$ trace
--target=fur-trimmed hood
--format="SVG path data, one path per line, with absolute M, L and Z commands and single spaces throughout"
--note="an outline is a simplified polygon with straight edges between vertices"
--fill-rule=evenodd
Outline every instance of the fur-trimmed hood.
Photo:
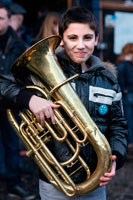
M 116 67 L 112 63 L 108 62 L 103 62 L 97 57 L 93 55 L 86 61 L 88 62 L 86 62 L 88 66 L 90 66 L 89 70 L 87 71 L 94 71 L 100 69 L 98 68 L 103 68 L 110 72 L 116 79 L 117 77 L 117 73 L 118 75 Z M 74 72 L 79 73 L 81 73 L 81 65 L 76 63 L 75 63 L 69 59 L 69 58 L 66 54 L 64 48 L 61 48 L 59 51 L 57 48 L 56 55 L 58 58 L 59 60 L 61 57 L 61 60 L 64 59 L 62 60 L 69 61 L 67 62 L 72 64 L 71 66 L 75 68 L 73 68 Z M 70 70 L 69 68 L 68 70 Z
M 103 62 L 107 70 L 115 76 L 116 79 L 118 75 L 118 73 L 117 69 L 115 65 L 109 62 Z

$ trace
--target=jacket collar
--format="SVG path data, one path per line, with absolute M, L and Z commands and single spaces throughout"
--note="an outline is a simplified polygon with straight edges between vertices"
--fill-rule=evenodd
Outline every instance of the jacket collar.
M 60 58 L 61 60 L 65 60 L 63 61 L 67 64 L 67 68 L 66 66 L 65 69 L 66 73 L 67 71 L 71 72 L 70 71 L 74 73 L 85 74 L 86 74 L 86 72 L 91 73 L 97 70 L 103 68 L 101 69 L 105 69 L 105 67 L 103 63 L 101 62 L 99 58 L 93 55 L 87 60 L 86 64 L 88 65 L 88 69 L 85 73 L 82 73 L 81 68 L 81 64 L 78 64 L 72 61 L 67 55 L 64 49 L 63 49 L 56 54 L 56 55 L 60 62 Z

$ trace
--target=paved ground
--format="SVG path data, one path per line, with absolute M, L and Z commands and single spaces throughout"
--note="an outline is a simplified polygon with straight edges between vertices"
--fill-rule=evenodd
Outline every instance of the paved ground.
M 107 188 L 107 200 L 133 200 L 133 148 L 129 149 L 129 154 L 128 152 L 127 160 L 125 164 L 121 169 L 117 171 L 117 174 L 110 184 Z
M 128 154 L 126 163 L 125 164 L 122 169 L 118 170 L 116 176 L 112 181 L 107 187 L 107 200 L 133 200 L 133 148 L 131 149 L 130 149 Z M 39 196 L 38 195 L 38 174 L 37 169 L 35 165 L 31 159 L 24 157 L 24 163 L 27 168 L 31 168 L 32 167 L 34 169 L 32 173 L 33 174 L 22 174 L 22 178 L 25 188 L 32 192 L 36 194 L 36 200 L 40 200 Z M 7 196 L 6 189 L 6 183 L 3 181 L 1 181 L 0 184 L 0 200 L 21 200 L 17 198 L 10 198 Z

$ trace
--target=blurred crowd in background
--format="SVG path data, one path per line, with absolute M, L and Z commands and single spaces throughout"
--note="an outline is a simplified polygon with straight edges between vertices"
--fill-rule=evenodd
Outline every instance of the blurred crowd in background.
M 58 29 L 59 13 L 54 11 L 48 12 L 44 14 L 44 13 L 38 18 L 34 28 L 28 26 L 24 24 L 24 17 L 27 12 L 25 8 L 21 5 L 17 3 L 11 2 L 6 3 L 0 3 L 0 74 L 6 75 L 11 73 L 11 67 L 17 58 L 23 53 L 32 45 L 44 38 L 51 35 L 58 35 Z M 25 156 L 25 150 L 21 142 L 16 134 L 11 127 L 8 120 L 5 107 L 0 107 L 0 117 L 3 123 L 0 123 L 0 181 L 6 180 L 6 184 L 7 192 L 8 196 L 15 197 L 20 197 L 25 200 L 37 199 L 36 195 L 24 188 L 23 182 L 21 178 L 22 173 L 32 173 L 32 169 L 25 168 L 25 164 L 23 162 L 22 156 Z M 18 113 L 15 111 L 14 113 L 16 117 Z
M 10 73 L 11 66 L 18 57 L 28 48 L 33 45 L 40 40 L 48 36 L 53 35 L 58 35 L 58 24 L 60 16 L 63 11 L 59 12 L 55 11 L 49 11 L 43 8 L 39 10 L 38 9 L 36 21 L 34 22 L 33 26 L 29 26 L 25 23 L 24 19 L 27 11 L 21 4 L 11 1 L 3 1 L 4 5 L 8 6 L 7 13 L 3 10 L 4 6 L 0 4 L 0 74 L 6 74 Z M 24 169 L 21 157 L 22 152 L 20 152 L 20 142 L 18 138 L 10 126 L 6 114 L 6 110 L 0 107 L 0 118 L 4 121 L 0 125 L 0 180 L 7 179 L 7 189 L 9 194 L 16 195 L 16 193 L 20 196 L 25 200 L 36 199 L 35 195 L 24 189 L 22 185 L 21 177 L 21 173 Z M 115 65 L 118 72 L 118 79 L 123 95 L 123 104 L 124 112 L 128 122 L 129 132 L 129 147 L 133 148 L 132 147 L 133 143 L 133 43 L 127 43 L 123 48 L 121 54 L 117 58 L 115 63 L 112 63 Z M 16 46 L 14 46 L 16 40 L 18 41 Z M 3 19 L 3 25 L 1 22 Z

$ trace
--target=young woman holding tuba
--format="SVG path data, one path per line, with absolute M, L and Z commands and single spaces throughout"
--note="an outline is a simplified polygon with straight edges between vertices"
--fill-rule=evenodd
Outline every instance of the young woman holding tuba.
M 40 173 L 40 180 L 39 184 L 41 200 L 60 200 L 77 199 L 106 200 L 106 186 L 111 180 L 115 176 L 116 170 L 120 168 L 124 163 L 127 151 L 127 124 L 122 112 L 121 95 L 120 88 L 114 75 L 108 71 L 105 64 L 98 58 L 92 55 L 95 47 L 98 42 L 98 25 L 95 17 L 88 9 L 81 7 L 78 7 L 67 10 L 60 19 L 59 32 L 62 38 L 61 43 L 63 49 L 57 52 L 55 59 L 54 49 L 58 44 L 60 40 L 58 36 L 48 38 L 39 42 L 25 52 L 14 65 L 12 70 L 15 77 L 14 83 L 12 83 L 13 87 L 10 85 L 10 90 L 1 91 L 7 105 L 10 98 L 10 105 L 16 104 L 21 107 L 29 107 L 43 127 L 48 126 L 47 119 L 51 118 L 52 123 L 51 126 L 52 128 L 56 122 L 55 128 L 59 125 L 62 138 L 62 130 L 64 130 L 64 139 L 67 134 L 62 125 L 63 124 L 71 134 L 70 139 L 65 142 L 61 143 L 53 138 L 49 143 L 49 138 L 47 138 L 46 146 L 44 146 L 46 153 L 43 159 L 50 162 L 50 169 L 45 165 L 46 170 L 44 174 Z M 47 100 L 37 96 L 36 92 L 25 89 L 24 85 L 29 85 L 36 82 L 35 74 L 43 81 L 43 77 L 51 91 L 46 94 Z M 62 106 L 65 111 L 69 106 L 71 110 L 67 112 L 67 117 L 72 115 L 72 120 L 77 122 L 78 131 L 73 134 L 69 130 L 68 124 L 64 122 L 64 118 L 57 119 L 58 112 L 55 111 Z M 71 180 L 65 174 L 61 175 L 59 171 L 60 167 L 56 161 L 57 157 L 62 165 L 65 165 L 66 173 L 70 174 Z M 74 161 L 66 165 L 63 163 L 75 156 L 75 148 L 79 154 Z M 73 77 L 72 82 L 73 90 L 64 77 L 68 78 Z M 75 135 L 79 137 L 76 145 L 70 142 Z M 47 143 L 51 152 L 55 155 L 56 159 L 52 156 L 46 148 Z M 3 84 L 6 89 L 9 82 L 7 78 Z M 55 166 L 56 162 L 55 172 L 57 170 L 57 174 L 51 172 L 51 168 Z M 60 190 L 65 188 L 69 194 L 63 194 Z M 80 138 L 79 132 L 82 132 L 83 127 L 85 127 L 83 131 L 83 139 Z M 77 103 L 78 98 L 76 92 L 83 103 Z M 84 165 L 75 167 L 79 161 Z M 71 182 L 73 192 L 71 194 L 71 186 L 66 183 Z M 62 70 L 56 66 L 57 62 L 61 66 Z M 71 171 L 70 166 L 75 169 L 76 173 Z M 61 176 L 65 180 L 58 183 Z M 77 73 L 79 74 L 77 78 L 73 79 Z M 56 99 L 52 104 L 50 99 Z M 66 101 L 66 106 L 60 100 Z M 69 143 L 70 149 L 65 145 Z M 100 173 L 103 167 L 105 171 Z M 112 157 L 110 153 L 110 146 L 111 147 Z M 84 173 L 83 168 L 88 170 Z M 110 159 L 113 161 L 110 166 Z M 64 173 L 64 168 L 60 170 Z M 54 71 L 51 65 L 54 65 Z M 89 124 L 86 123 L 88 118 Z M 81 140 L 85 141 L 81 144 Z M 92 184 L 88 181 L 91 180 Z M 70 155 L 74 152 L 74 155 Z

